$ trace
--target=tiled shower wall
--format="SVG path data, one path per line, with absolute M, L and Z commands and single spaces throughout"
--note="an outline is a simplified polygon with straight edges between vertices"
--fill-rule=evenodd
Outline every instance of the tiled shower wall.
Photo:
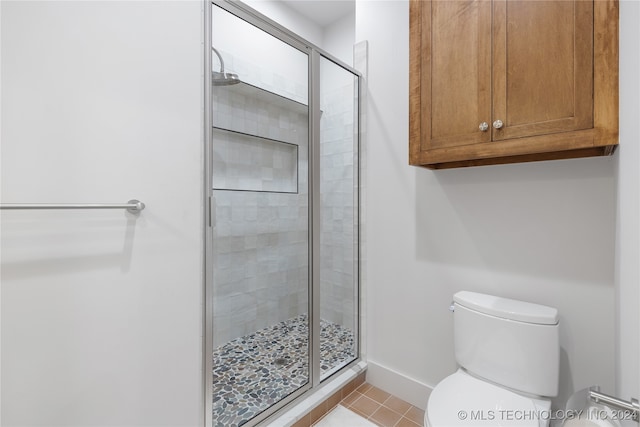
M 307 242 L 306 195 L 229 191 L 216 191 L 216 224 L 214 242 L 214 346 L 218 347 L 232 339 L 252 333 L 303 313 L 307 313 L 308 261 Z
M 249 59 L 233 55 L 219 48 L 225 62 L 226 71 L 236 73 L 242 81 L 303 104 L 307 104 L 308 96 L 308 76 L 305 69 L 302 69 L 298 61 L 307 57 L 301 53 L 299 58 L 287 57 L 270 58 L 270 62 L 261 63 L 255 62 Z M 285 68 L 291 75 L 285 76 L 272 70 Z M 295 70 L 300 70 L 300 73 L 295 73 Z M 263 42 L 266 40 L 262 39 L 259 41 Z M 293 61 L 288 63 L 287 59 Z M 302 66 L 307 66 L 303 62 Z
M 356 236 L 354 232 L 356 190 L 354 186 L 354 154 L 355 131 L 354 84 L 338 86 L 335 81 L 321 81 L 321 118 L 320 145 L 321 237 L 321 318 L 354 330 L 356 287 L 354 283 L 354 251 L 357 247 Z
M 262 96 L 253 96 L 238 86 L 214 88 L 213 105 L 213 126 L 298 145 L 297 193 L 281 193 L 254 190 L 291 187 L 285 182 L 279 183 L 272 180 L 290 179 L 291 174 L 274 173 L 264 163 L 290 164 L 268 148 L 278 143 L 268 142 L 261 149 L 261 160 L 253 163 L 263 172 L 264 183 L 260 184 L 252 175 L 250 191 L 234 191 L 242 188 L 240 176 L 233 179 L 233 190 L 215 190 L 214 267 L 214 347 L 304 313 L 308 311 L 308 115 L 297 106 L 293 109 Z M 354 329 L 354 235 L 353 142 L 354 138 L 353 85 L 322 93 L 321 126 L 321 318 Z M 213 144 L 214 166 L 214 188 L 222 188 L 230 182 L 221 179 L 221 175 L 230 171 L 247 170 L 247 148 L 232 133 L 215 131 Z M 271 75 L 263 70 L 252 70 L 252 84 L 273 90 L 274 83 L 288 81 L 281 76 Z M 279 92 L 299 101 L 306 100 L 306 87 L 289 83 Z M 223 52 L 228 68 L 239 73 L 252 68 Z M 264 85 L 255 80 L 264 79 Z
M 242 86 L 214 87 L 213 102 L 213 125 L 217 127 L 266 138 L 260 151 L 250 150 L 241 141 L 246 137 L 230 132 L 214 132 L 213 150 L 214 162 L 214 188 L 223 188 L 230 182 L 221 179 L 226 174 L 247 171 L 247 162 L 254 153 L 263 156 L 252 165 L 263 177 L 262 185 L 252 176 L 247 179 L 236 177 L 230 190 L 214 190 L 215 204 L 214 251 L 214 348 L 231 340 L 307 312 L 308 306 L 308 121 L 304 106 L 293 108 L 272 95 L 244 90 Z M 279 144 L 276 140 L 297 146 L 297 164 L 293 164 L 275 150 L 269 150 Z M 298 168 L 289 174 L 272 173 L 283 166 Z M 262 75 L 268 83 L 281 79 L 263 72 Z M 297 176 L 297 188 L 290 188 L 290 176 Z M 269 190 L 274 188 L 293 190 L 281 193 Z M 232 65 L 234 60 L 225 53 L 225 59 Z M 267 162 L 273 162 L 273 167 L 263 167 Z M 252 138 L 255 144 L 260 144 L 260 138 Z M 243 189 L 242 182 L 253 184 Z M 302 99 L 305 94 L 300 94 L 297 98 Z

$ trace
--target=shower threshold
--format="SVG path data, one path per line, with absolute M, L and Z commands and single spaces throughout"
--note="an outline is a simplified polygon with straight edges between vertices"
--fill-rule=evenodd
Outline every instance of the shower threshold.
M 213 355 L 213 427 L 240 427 L 260 413 L 307 383 L 309 378 L 308 359 L 308 327 L 306 315 L 301 315 L 233 340 L 215 349 Z M 356 358 L 353 331 L 340 325 L 321 319 L 320 355 L 321 375 L 332 373 Z

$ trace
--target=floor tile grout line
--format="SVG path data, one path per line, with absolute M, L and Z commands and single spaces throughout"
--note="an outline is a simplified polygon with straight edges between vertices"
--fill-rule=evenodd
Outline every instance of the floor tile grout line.
M 405 419 L 411 422 L 414 422 L 408 418 L 407 418 L 403 416 L 401 416 L 401 418 L 391 427 L 397 427 L 402 420 Z
M 341 402 L 348 398 L 350 396 L 354 394 L 355 393 L 362 395 L 363 394 L 357 391 L 358 390 L 354 390 L 346 396 L 341 400 Z
M 365 397 L 373 402 L 377 405 L 378 405 L 371 413 L 371 414 L 366 416 L 366 419 L 370 421 L 374 421 L 371 418 L 373 415 L 382 405 L 378 402 L 373 399 L 372 399 L 364 394 L 363 393 L 361 397 Z
M 394 395 L 390 395 L 385 401 L 385 403 L 381 404 L 384 406 L 388 409 L 396 413 L 401 415 L 402 417 L 414 406 L 410 404 L 409 404 L 410 406 L 402 413 L 399 412 L 385 405 L 386 402 L 390 399 L 393 397 L 395 397 Z
M 408 403 L 408 402 L 404 401 L 402 401 L 406 403 L 410 406 L 402 413 L 401 413 L 393 409 L 386 405 L 385 404 L 388 400 L 394 397 L 400 400 L 398 397 L 381 389 L 377 388 L 380 390 L 390 395 L 381 403 L 372 398 L 368 396 L 370 399 L 384 406 L 388 409 L 394 412 L 404 416 L 411 408 L 415 406 Z M 370 387 L 367 391 L 371 390 L 369 389 L 376 387 L 374 386 L 373 386 L 368 383 L 363 383 L 371 385 L 370 386 Z M 361 392 L 361 394 L 366 395 L 366 392 L 364 393 Z
M 382 403 L 365 394 L 365 393 L 375 387 L 369 383 L 365 382 L 358 387 L 346 396 L 340 403 L 344 407 L 348 409 L 367 420 L 372 422 L 377 425 L 382 424 L 371 417 L 381 408 L 383 407 L 395 414 L 400 416 L 397 422 L 392 426 L 395 427 L 404 420 L 422 427 L 423 423 L 422 422 L 416 423 L 412 417 L 406 415 L 414 408 L 419 411 L 421 411 L 419 408 L 379 388 L 379 390 L 390 395 Z M 363 396 L 364 396 L 376 405 L 375 409 L 368 415 L 352 406 Z M 407 409 L 402 412 L 393 409 L 386 405 L 385 404 L 393 397 L 402 401 L 409 405 Z M 348 405 L 343 401 L 353 395 L 355 392 L 360 396 L 354 397 L 352 402 Z M 359 389 L 364 389 L 365 391 L 359 391 Z
M 393 426 L 387 426 L 385 422 L 385 427 L 395 427 L 400 420 L 402 419 L 402 415 L 401 415 L 399 420 L 395 423 L 394 422 Z M 393 411 L 391 412 L 394 412 L 396 414 L 398 413 Z M 390 409 L 385 407 L 385 408 L 390 410 Z M 385 406 L 380 406 L 383 407 Z

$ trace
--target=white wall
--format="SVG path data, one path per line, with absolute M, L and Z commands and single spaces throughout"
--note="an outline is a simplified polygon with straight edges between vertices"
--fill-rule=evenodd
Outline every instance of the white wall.
M 637 125 L 640 118 L 640 29 L 637 24 L 640 20 L 640 3 L 628 0 L 620 2 L 620 143 L 616 166 L 617 192 L 616 265 L 616 285 L 618 290 L 617 331 L 617 365 L 616 374 L 618 395 L 624 399 L 640 397 L 640 319 L 638 311 L 640 304 L 640 232 L 639 223 L 640 175 L 637 168 L 640 163 L 640 132 Z
M 1 2 L 2 110 L 1 180 L 2 202 L 91 202 L 118 203 L 136 197 L 148 205 L 138 218 L 120 210 L 2 212 L 2 425 L 201 426 L 202 414 L 202 156 L 202 2 L 40 2 Z
M 353 66 L 353 46 L 355 42 L 355 11 L 323 28 L 323 39 L 320 47 L 348 65 Z
M 322 28 L 316 23 L 310 20 L 285 4 L 277 0 L 247 0 L 243 2 L 275 22 L 312 43 L 318 46 L 322 46 L 323 35 Z
M 303 38 L 328 52 L 349 65 L 353 65 L 353 46 L 355 38 L 355 14 L 351 13 L 324 27 L 302 15 L 282 2 L 271 0 L 246 0 L 244 3 Z
M 604 392 L 615 393 L 616 288 L 614 279 L 616 238 L 616 156 L 611 157 L 434 171 L 408 166 L 408 1 L 360 1 L 356 3 L 356 41 L 369 40 L 367 127 L 367 228 L 367 347 L 370 381 L 416 404 L 425 405 L 428 389 L 455 370 L 452 334 L 452 315 L 447 309 L 455 291 L 465 289 L 556 306 L 561 315 L 561 383 L 557 407 L 574 391 L 598 383 Z M 623 176 L 629 193 L 638 192 L 638 179 Z M 637 215 L 629 214 L 628 222 L 637 224 Z M 414 396 L 419 389 L 424 396 Z
M 1 276 L 2 268 L 1 262 L 2 258 L 2 245 L 0 242 L 0 426 L 2 423 L 2 369 L 2 341 L 1 337 L 2 325 L 2 274 Z M 2 53 L 1 49 L 2 43 L 2 8 L 0 5 L 0 157 L 2 152 L 2 121 L 3 117 L 2 112 L 2 107 L 3 103 L 1 99 L 2 89 Z M 2 218 L 0 212 L 0 241 L 2 238 Z M 0 160 L 0 177 L 2 173 L 2 163 Z M 0 184 L 0 201 L 2 193 Z

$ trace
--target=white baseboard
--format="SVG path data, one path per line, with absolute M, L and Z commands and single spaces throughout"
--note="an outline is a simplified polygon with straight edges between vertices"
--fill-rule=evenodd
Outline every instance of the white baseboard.
M 367 364 L 367 369 L 366 382 L 396 396 L 417 407 L 422 409 L 426 409 L 428 399 L 433 387 L 420 382 L 368 359 Z

